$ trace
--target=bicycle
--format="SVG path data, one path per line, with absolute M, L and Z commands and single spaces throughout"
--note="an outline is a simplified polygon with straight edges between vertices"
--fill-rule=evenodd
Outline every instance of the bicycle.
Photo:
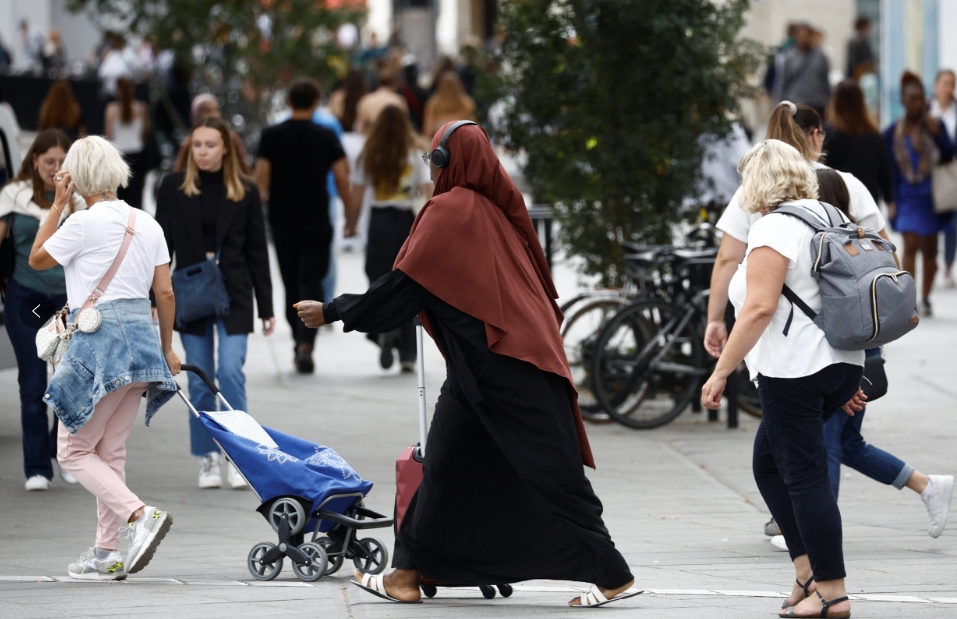
M 707 318 L 708 283 L 716 252 L 710 250 L 673 250 L 667 260 L 672 275 L 658 287 L 658 297 L 638 299 L 611 318 L 600 331 L 595 341 L 590 375 L 592 392 L 604 411 L 615 421 L 634 429 L 651 429 L 668 423 L 678 416 L 698 394 L 704 377 L 710 374 L 715 362 L 704 351 L 702 341 Z M 744 367 L 737 370 L 739 394 L 736 400 L 743 411 L 756 416 L 760 416 L 760 401 Z

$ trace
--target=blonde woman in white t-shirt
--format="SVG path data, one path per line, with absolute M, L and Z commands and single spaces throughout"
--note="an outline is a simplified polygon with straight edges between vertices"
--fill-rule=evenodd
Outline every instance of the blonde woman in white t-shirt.
M 814 310 L 821 311 L 820 284 L 811 275 L 810 241 L 815 231 L 797 218 L 772 214 L 783 202 L 796 205 L 827 221 L 827 213 L 816 199 L 819 184 L 813 168 L 796 149 L 778 140 L 767 140 L 754 147 L 741 162 L 742 184 L 741 207 L 762 217 L 750 227 L 744 261 L 731 279 L 729 294 L 737 314 L 736 323 L 711 377 L 702 389 L 702 405 L 717 410 L 728 378 L 745 358 L 761 394 L 763 417 L 754 442 L 753 472 L 760 491 L 783 534 L 794 565 L 797 580 L 782 617 L 850 617 L 850 606 L 844 585 L 841 516 L 829 483 L 822 425 L 833 414 L 853 414 L 863 403 L 860 385 L 863 372 L 864 352 L 833 349 L 820 329 L 800 311 L 790 316 L 789 303 L 780 303 L 785 283 Z M 790 319 L 788 334 L 783 334 Z
M 116 198 L 116 188 L 127 183 L 130 169 L 116 148 L 100 136 L 88 136 L 73 143 L 56 178 L 56 192 L 51 209 L 61 213 L 76 190 L 88 208 L 72 216 L 57 230 L 57 217 L 47 217 L 36 234 L 28 264 L 38 271 L 61 265 L 64 269 L 71 324 L 87 300 L 100 293 L 91 309 L 101 318 L 97 327 L 75 331 L 43 399 L 59 418 L 57 459 L 97 500 L 98 524 L 95 544 L 67 569 L 73 579 L 118 580 L 144 569 L 172 523 L 172 516 L 164 510 L 149 506 L 128 488 L 125 478 L 126 440 L 132 428 L 142 398 L 146 398 L 146 424 L 160 406 L 173 397 L 177 388 L 172 376 L 180 371 L 180 362 L 171 345 L 175 305 L 169 269 L 170 257 L 161 226 L 149 215 Z M 160 331 L 158 339 L 152 323 L 150 290 L 155 293 Z M 129 540 L 126 557 L 118 551 L 121 531 Z M 110 270 L 126 242 L 127 250 L 115 271 Z

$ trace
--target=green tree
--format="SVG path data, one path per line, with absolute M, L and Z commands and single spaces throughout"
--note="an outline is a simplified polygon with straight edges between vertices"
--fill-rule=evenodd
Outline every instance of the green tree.
M 538 199 L 553 204 L 561 227 L 560 239 L 571 254 L 584 258 L 584 272 L 599 275 L 609 284 L 623 277 L 623 242 L 670 242 L 672 225 L 682 217 L 682 201 L 692 192 L 699 175 L 705 136 L 726 137 L 740 97 L 750 92 L 747 82 L 761 60 L 759 44 L 738 38 L 748 0 L 513 0 L 502 5 L 501 19 L 506 33 L 498 63 L 501 68 L 496 93 L 505 104 L 500 138 L 527 153 L 525 171 Z
M 347 0 L 68 0 L 68 9 L 77 12 L 82 11 L 100 22 L 100 26 L 134 34 L 153 41 L 158 49 L 173 50 L 179 59 L 197 63 L 201 81 L 224 98 L 227 110 L 248 107 L 262 120 L 271 90 L 296 76 L 307 75 L 331 83 L 330 78 L 348 67 L 348 57 L 335 45 L 335 31 L 346 21 L 358 21 L 365 9 Z

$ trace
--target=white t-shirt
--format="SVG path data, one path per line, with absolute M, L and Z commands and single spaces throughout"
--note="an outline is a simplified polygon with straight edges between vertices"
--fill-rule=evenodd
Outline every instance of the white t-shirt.
M 121 200 L 101 202 L 70 217 L 56 233 L 44 243 L 44 248 L 64 269 L 69 307 L 75 309 L 81 307 L 111 266 L 119 251 L 129 219 L 129 206 Z M 155 267 L 169 263 L 170 257 L 162 228 L 150 215 L 140 210 L 136 210 L 135 233 L 127 253 L 115 276 L 100 301 L 149 298 Z
M 874 230 L 878 232 L 885 228 L 885 221 L 873 197 L 861 181 L 849 173 L 837 171 L 844 181 L 850 196 L 849 210 L 850 218 L 861 227 Z M 719 230 L 744 243 L 748 242 L 748 234 L 752 225 L 761 218 L 761 214 L 749 214 L 741 208 L 739 200 L 742 191 L 739 187 L 716 225 Z M 828 169 L 823 164 L 814 163 L 815 169 Z
M 797 307 L 793 307 L 793 317 L 787 337 L 783 332 L 792 309 L 791 304 L 782 294 L 770 324 L 745 359 L 754 381 L 759 373 L 767 377 L 782 378 L 797 378 L 811 375 L 832 364 L 845 363 L 864 366 L 864 352 L 838 350 L 829 345 L 823 331 Z M 729 286 L 729 298 L 735 309 L 736 315 L 741 312 L 747 293 L 746 272 L 750 254 L 755 248 L 770 247 L 789 260 L 785 282 L 812 310 L 819 312 L 822 306 L 820 284 L 811 274 L 812 263 L 810 245 L 815 231 L 803 221 L 787 215 L 772 214 L 758 218 L 748 233 L 746 256 L 734 275 Z M 826 211 L 816 200 L 799 200 L 789 204 L 805 207 L 826 222 Z
M 409 150 L 407 165 L 400 178 L 396 191 L 390 193 L 376 190 L 368 176 L 362 161 L 358 161 L 352 168 L 350 183 L 365 187 L 362 204 L 369 204 L 372 208 L 383 207 L 390 207 L 411 209 L 415 198 L 419 195 L 418 188 L 423 185 L 431 183 L 429 170 L 422 159 L 420 154 L 413 150 Z

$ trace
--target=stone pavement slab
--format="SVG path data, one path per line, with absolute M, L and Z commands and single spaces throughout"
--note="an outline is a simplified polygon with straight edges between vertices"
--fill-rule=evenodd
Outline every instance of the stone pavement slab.
M 757 421 L 744 415 L 740 428 L 732 431 L 688 411 L 666 428 L 642 433 L 614 425 L 588 426 L 599 469 L 588 474 L 605 506 L 605 521 L 646 594 L 603 609 L 569 609 L 563 605 L 584 586 L 576 583 L 536 581 L 518 584 L 511 598 L 483 599 L 477 589 L 442 589 L 434 599 L 417 605 L 391 604 L 351 587 L 349 562 L 336 576 L 311 584 L 296 581 L 288 564 L 275 582 L 254 582 L 244 565 L 248 551 L 258 541 L 275 541 L 271 528 L 255 510 L 258 502 L 250 490 L 199 490 L 196 486 L 197 462 L 189 456 L 185 405 L 175 399 L 156 416 L 149 430 L 139 421 L 129 440 L 128 482 L 144 501 L 170 509 L 176 522 L 147 569 L 121 583 L 74 582 L 66 576 L 66 565 L 92 544 L 95 527 L 94 501 L 84 489 L 58 480 L 47 494 L 23 491 L 16 370 L 3 370 L 0 379 L 0 618 L 133 615 L 171 618 L 281 616 L 356 617 L 501 617 L 606 616 L 670 618 L 771 617 L 793 578 L 786 554 L 773 550 L 762 531 L 768 515 L 750 473 L 750 450 Z M 415 377 L 378 369 L 376 348 L 359 334 L 344 334 L 339 327 L 319 333 L 316 375 L 295 375 L 288 325 L 281 324 L 273 337 L 251 336 L 246 367 L 249 410 L 262 424 L 334 447 L 362 476 L 376 482 L 366 505 L 387 514 L 393 509 L 395 457 L 417 438 Z M 849 593 L 855 594 L 854 617 L 957 617 L 957 521 L 936 541 L 926 536 L 927 516 L 917 494 L 885 487 L 845 468 L 841 494 Z M 957 346 L 957 292 L 944 290 L 936 294 L 936 316 L 887 351 L 890 394 L 870 407 L 864 427 L 868 439 L 927 473 L 957 472 L 957 385 L 953 352 Z M 339 255 L 340 291 L 361 292 L 366 286 L 360 255 Z M 442 359 L 430 341 L 426 355 L 428 395 L 433 402 L 443 378 Z M 559 290 L 569 295 L 577 286 L 572 272 L 556 268 Z M 368 531 L 392 550 L 391 529 Z M 282 307 L 281 285 L 276 286 L 277 307 Z

